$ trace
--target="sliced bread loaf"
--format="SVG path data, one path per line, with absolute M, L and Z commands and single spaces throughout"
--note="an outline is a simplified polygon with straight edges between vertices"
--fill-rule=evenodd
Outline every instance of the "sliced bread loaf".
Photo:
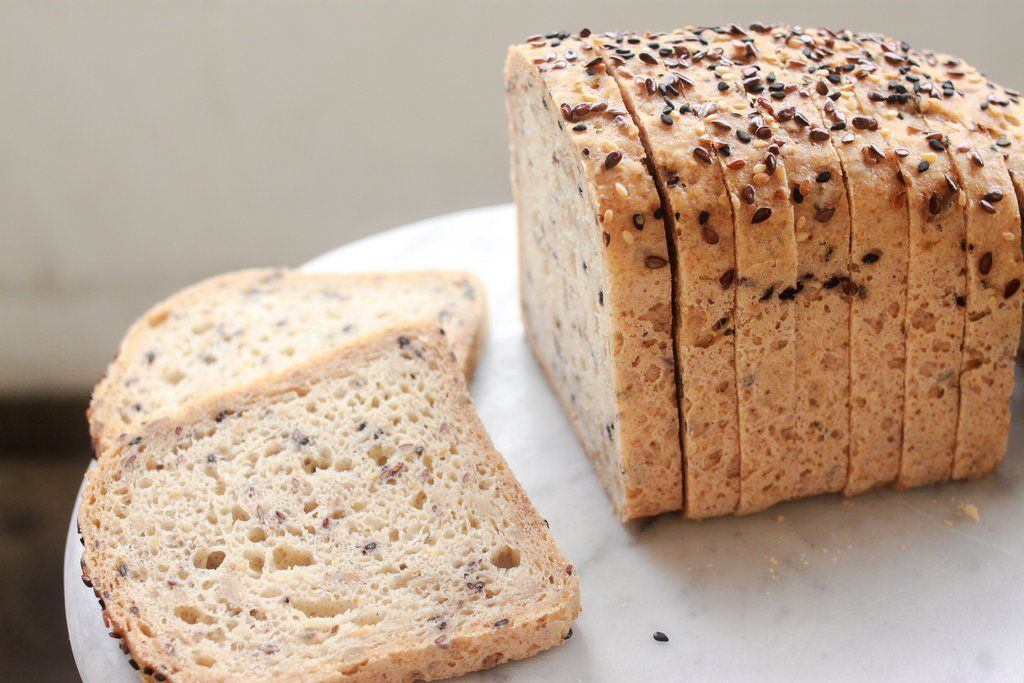
M 851 213 L 842 165 L 833 144 L 840 131 L 832 131 L 833 120 L 825 121 L 821 89 L 807 73 L 808 61 L 796 42 L 792 47 L 781 32 L 760 25 L 751 28 L 746 39 L 758 56 L 757 62 L 744 70 L 744 87 L 765 116 L 777 122 L 794 211 L 799 280 L 796 302 L 796 384 L 795 442 L 799 471 L 794 498 L 842 490 L 846 482 L 849 446 L 850 338 L 850 298 L 841 284 L 850 280 Z
M 518 209 L 522 309 L 528 342 L 622 520 L 681 508 L 683 499 L 674 352 L 672 346 L 671 268 L 659 194 L 647 169 L 639 133 L 606 66 L 604 54 L 585 30 L 578 36 L 563 32 L 533 37 L 509 50 L 505 76 L 510 131 L 512 183 Z
M 486 303 L 482 284 L 469 273 L 423 272 L 369 274 L 309 274 L 281 269 L 254 269 L 219 275 L 184 290 L 153 307 L 129 329 L 114 360 L 94 391 L 89 416 L 91 434 L 98 455 L 118 437 L 163 414 L 177 410 L 186 400 L 252 379 L 367 332 L 401 322 L 432 316 L 441 324 L 466 375 L 472 374 L 486 324 Z
M 844 494 L 853 495 L 894 481 L 900 471 L 902 443 L 905 349 L 904 314 L 905 310 L 909 221 L 906 194 L 893 144 L 883 134 L 876 119 L 870 115 L 871 105 L 851 74 L 854 45 L 838 42 L 832 33 L 822 30 L 806 31 L 783 27 L 773 30 L 773 39 L 800 53 L 801 65 L 792 65 L 807 70 L 807 82 L 813 85 L 826 122 L 835 133 L 832 140 L 843 169 L 851 215 L 850 279 L 827 281 L 826 286 L 843 288 L 851 298 L 850 329 L 850 450 Z
M 735 263 L 732 207 L 719 163 L 707 163 L 718 154 L 710 144 L 704 121 L 693 116 L 692 83 L 685 70 L 691 57 L 690 48 L 679 39 L 663 34 L 606 34 L 599 37 L 605 50 L 605 60 L 619 84 L 626 104 L 640 128 L 653 176 L 666 208 L 665 221 L 671 238 L 673 274 L 674 339 L 680 380 L 684 467 L 685 512 L 688 517 L 701 518 L 735 512 L 739 498 L 740 460 L 735 372 Z
M 893 52 L 898 48 L 870 35 L 840 34 L 837 43 L 847 56 L 847 63 L 857 66 L 852 72 L 869 119 L 877 124 L 893 146 L 907 193 L 909 225 L 907 261 L 904 398 L 902 452 L 897 487 L 911 487 L 947 480 L 950 474 L 957 435 L 958 381 L 965 322 L 964 308 L 966 261 L 963 246 L 966 233 L 961 187 L 945 147 L 944 133 L 933 128 L 923 114 L 918 90 L 905 70 L 906 60 Z
M 1004 458 L 1010 425 L 1010 409 L 1018 341 L 1014 333 L 1021 325 L 1021 280 L 1024 276 L 1020 239 L 1020 211 L 1009 165 L 1018 160 L 999 144 L 1004 135 L 997 131 L 995 137 L 979 123 L 984 104 L 992 104 L 987 94 L 982 94 L 978 80 L 967 81 L 959 89 L 951 78 L 964 68 L 960 62 L 947 56 L 940 61 L 907 48 L 897 41 L 880 42 L 894 61 L 900 59 L 921 98 L 921 107 L 939 133 L 963 192 L 960 205 L 966 218 L 966 258 L 967 262 L 966 329 L 963 345 L 963 363 L 959 372 L 960 404 L 956 450 L 951 472 L 955 479 L 976 478 L 991 472 Z
M 733 209 L 736 268 L 736 385 L 738 396 L 741 482 L 737 513 L 755 512 L 792 497 L 799 473 L 794 447 L 795 387 L 795 314 L 792 303 L 798 289 L 793 207 L 789 200 L 789 184 L 778 138 L 778 126 L 749 103 L 742 82 L 743 63 L 751 57 L 744 43 L 736 41 L 736 26 L 709 29 L 687 28 L 669 34 L 690 51 L 693 64 L 685 75 L 692 80 L 694 97 L 699 103 L 691 113 L 705 123 L 705 152 L 715 149 L 714 162 L 720 165 Z
M 160 681 L 259 680 L 411 680 L 445 678 L 530 655 L 563 642 L 578 611 L 578 580 L 501 456 L 495 452 L 469 398 L 460 368 L 450 361 L 448 345 L 433 324 L 375 333 L 255 382 L 192 402 L 177 414 L 151 422 L 140 431 L 119 439 L 87 479 L 80 513 L 84 576 L 100 599 L 111 626 L 145 676 Z

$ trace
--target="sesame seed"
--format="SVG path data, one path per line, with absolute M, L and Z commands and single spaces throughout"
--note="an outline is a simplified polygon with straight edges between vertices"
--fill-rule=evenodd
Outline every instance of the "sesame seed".
M 767 220 L 772 216 L 772 211 L 770 207 L 759 207 L 754 213 L 751 219 L 751 224 L 757 224 Z
M 617 151 L 613 151 L 608 154 L 605 160 L 604 165 L 605 169 L 612 169 L 620 162 L 622 158 L 622 154 Z
M 658 631 L 653 634 L 654 640 L 664 643 L 664 642 L 668 642 L 669 638 L 663 633 Z
M 979 259 L 978 268 L 981 275 L 987 275 L 991 270 L 993 263 L 993 256 L 992 252 L 987 252 Z

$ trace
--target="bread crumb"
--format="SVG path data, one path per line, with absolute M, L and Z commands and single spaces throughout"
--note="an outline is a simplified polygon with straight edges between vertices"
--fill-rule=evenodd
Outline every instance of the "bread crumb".
M 980 514 L 976 505 L 966 502 L 959 502 L 958 508 L 964 515 L 977 524 L 980 520 Z

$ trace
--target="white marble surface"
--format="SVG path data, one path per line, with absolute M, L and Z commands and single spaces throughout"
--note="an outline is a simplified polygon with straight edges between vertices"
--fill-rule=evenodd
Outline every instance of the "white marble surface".
M 477 273 L 487 284 L 493 324 L 472 391 L 485 424 L 581 577 L 583 610 L 572 639 L 554 651 L 466 678 L 476 681 L 1024 681 L 1024 427 L 1015 422 L 1009 458 L 995 477 L 973 484 L 954 484 L 903 493 L 879 492 L 848 501 L 832 496 L 786 504 L 756 516 L 689 522 L 668 514 L 650 521 L 621 525 L 609 510 L 607 501 L 523 342 L 516 293 L 516 255 L 513 211 L 507 206 L 470 211 L 411 225 L 349 245 L 306 264 L 309 271 L 414 268 L 463 268 Z M 65 561 L 65 592 L 69 630 L 76 659 L 85 683 L 133 681 L 133 672 L 102 625 L 96 601 L 79 580 L 80 548 L 72 519 Z M 964 502 L 976 506 L 981 518 L 975 522 L 959 508 Z M 664 645 L 651 639 L 657 629 L 671 637 Z

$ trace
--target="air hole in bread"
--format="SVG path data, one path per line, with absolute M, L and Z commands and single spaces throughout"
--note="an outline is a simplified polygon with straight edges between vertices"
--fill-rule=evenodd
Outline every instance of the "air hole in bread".
M 420 490 L 414 495 L 412 502 L 413 507 L 417 509 L 423 509 L 427 497 L 424 491 Z
M 335 617 L 351 610 L 356 606 L 355 600 L 334 600 L 326 598 L 319 599 L 297 598 L 290 601 L 289 605 L 295 609 L 300 611 L 310 618 L 328 618 Z
M 367 455 L 374 461 L 377 466 L 383 466 L 394 452 L 393 447 L 384 445 L 379 443 L 375 443 L 370 448 Z
M 250 519 L 250 515 L 240 505 L 236 504 L 231 508 L 231 513 L 233 521 L 247 521 Z
M 314 558 L 310 552 L 287 545 L 279 545 L 274 550 L 272 554 L 273 570 L 288 570 L 295 567 L 308 566 L 314 564 Z
M 251 528 L 247 534 L 248 541 L 252 542 L 257 543 L 265 541 L 267 537 L 265 530 L 259 527 Z
M 215 620 L 211 617 L 202 613 L 196 608 L 192 606 L 176 606 L 173 611 L 174 615 L 186 623 L 193 625 L 201 621 L 206 624 L 213 624 Z
M 185 373 L 176 368 L 164 370 L 163 378 L 166 383 L 172 385 L 176 385 L 182 381 L 185 377 Z
M 511 547 L 507 545 L 503 545 L 495 550 L 491 555 L 491 563 L 496 567 L 500 569 L 509 569 L 519 566 L 521 557 L 519 550 Z

